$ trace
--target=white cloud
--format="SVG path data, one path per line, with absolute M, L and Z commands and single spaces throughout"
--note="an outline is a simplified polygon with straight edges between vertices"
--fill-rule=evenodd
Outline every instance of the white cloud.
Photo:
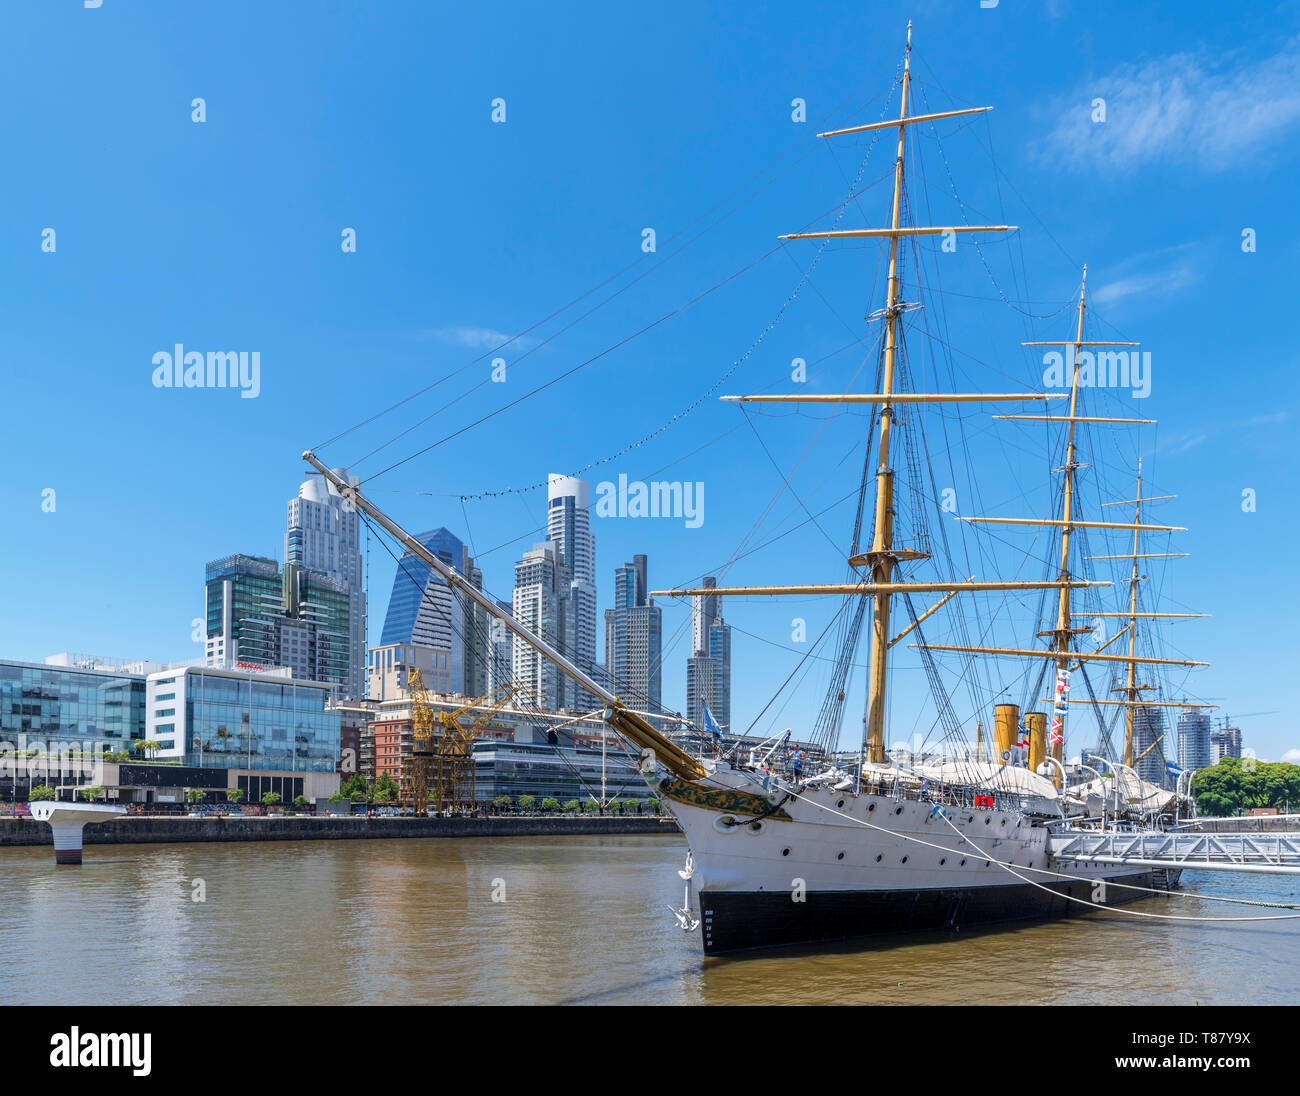
M 1294 748 L 1286 751 L 1281 758 L 1282 762 L 1300 763 L 1300 749 Z
M 1215 169 L 1229 166 L 1236 158 L 1300 126 L 1300 38 L 1289 40 L 1275 55 L 1253 62 L 1238 56 L 1182 53 L 1121 66 L 1054 101 L 1050 109 L 1059 118 L 1047 139 L 1044 160 L 1078 169 L 1111 169 L 1126 173 L 1149 161 L 1191 163 Z M 1094 123 L 1092 102 L 1099 97 L 1105 100 L 1106 121 Z
M 1121 264 L 1116 278 L 1089 292 L 1089 300 L 1096 305 L 1116 304 L 1134 296 L 1171 295 L 1198 281 L 1210 264 L 1203 256 L 1203 249 L 1195 242 L 1143 254 Z
M 512 348 L 521 349 L 532 344 L 532 340 L 520 338 L 510 342 L 512 335 L 484 327 L 464 326 L 451 326 L 430 332 L 434 337 L 458 344 L 469 349 L 482 350 L 491 350 L 509 342 Z

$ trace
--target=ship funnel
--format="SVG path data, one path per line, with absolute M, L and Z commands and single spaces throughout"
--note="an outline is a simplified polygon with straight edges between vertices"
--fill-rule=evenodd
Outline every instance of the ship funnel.
M 1017 742 L 1019 722 L 1019 706 L 1012 704 L 1000 704 L 995 706 L 995 759 L 1005 764 Z

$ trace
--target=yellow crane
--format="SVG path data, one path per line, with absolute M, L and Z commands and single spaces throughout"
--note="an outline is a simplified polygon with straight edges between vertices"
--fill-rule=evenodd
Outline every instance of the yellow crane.
M 408 679 L 411 707 L 413 750 L 411 755 L 403 759 L 399 792 L 402 805 L 412 807 L 416 813 L 424 813 L 432 804 L 439 811 L 464 803 L 473 803 L 475 796 L 475 771 L 473 759 L 473 745 L 480 732 L 521 689 L 515 683 L 506 684 L 453 710 L 435 712 L 418 669 L 411 669 Z M 473 713 L 470 722 L 462 722 L 462 718 Z

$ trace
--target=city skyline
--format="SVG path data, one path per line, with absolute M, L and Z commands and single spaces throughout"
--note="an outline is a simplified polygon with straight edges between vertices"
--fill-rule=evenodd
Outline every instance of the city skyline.
M 933 110 L 979 102 L 997 109 L 944 141 L 969 207 L 999 211 L 1020 228 L 1012 251 L 962 244 L 945 261 L 946 314 L 962 352 L 1020 384 L 1041 384 L 1043 361 L 1018 343 L 1072 334 L 1061 309 L 1089 264 L 1092 320 L 1154 354 L 1148 395 L 1104 398 L 1162 422 L 1134 442 L 1098 429 L 1086 448 L 1120 464 L 1111 480 L 1094 470 L 1089 505 L 1116 500 L 1140 449 L 1166 517 L 1189 556 L 1158 576 L 1161 596 L 1214 619 L 1169 626 L 1165 643 L 1213 665 L 1175 683 L 1189 699 L 1282 712 L 1245 725 L 1261 757 L 1298 751 L 1297 700 L 1275 611 L 1296 529 L 1286 476 L 1297 401 L 1285 328 L 1288 242 L 1297 232 L 1287 87 L 1294 37 L 1266 13 L 1202 11 L 1184 25 L 1137 26 L 1116 7 L 1104 40 L 1079 10 L 1009 14 L 1006 6 L 957 12 L 839 13 L 833 34 L 776 12 L 746 23 L 752 52 L 746 72 L 717 72 L 701 43 L 677 41 L 654 59 L 589 25 L 561 49 L 574 74 L 561 80 L 522 43 L 495 44 L 501 67 L 487 75 L 437 43 L 485 33 L 464 16 L 417 14 L 391 65 L 366 60 L 355 103 L 302 89 L 331 87 L 330 58 L 372 32 L 363 12 L 304 26 L 272 14 L 252 45 L 236 24 L 214 27 L 213 50 L 245 60 L 225 69 L 168 49 L 160 72 L 119 73 L 107 58 L 193 29 L 187 14 L 122 11 L 96 23 L 37 8 L 14 16 L 29 34 L 62 42 L 58 72 L 20 55 L 13 72 L 33 93 L 0 109 L 15 140 L 58 153 L 15 181 L 5 258 L 12 405 L 59 410 L 60 431 L 15 415 L 0 445 L 11 474 L 0 487 L 13 532 L 0 547 L 5 583 L 0 652 L 17 660 L 78 648 L 170 661 L 202 656 L 196 567 L 231 551 L 280 558 L 286 489 L 303 479 L 300 450 L 317 445 L 330 465 L 349 468 L 408 529 L 459 528 L 495 596 L 508 595 L 514 560 L 546 534 L 545 468 L 576 471 L 592 482 L 704 484 L 704 518 L 595 516 L 604 560 L 649 554 L 665 588 L 733 568 L 724 581 L 774 581 L 794 570 L 838 579 L 852 522 L 848 483 L 820 489 L 839 452 L 794 481 L 815 522 L 787 495 L 759 539 L 769 546 L 737 560 L 737 543 L 797 462 L 809 434 L 796 420 L 746 419 L 711 397 L 681 417 L 735 361 L 743 364 L 718 394 L 786 386 L 797 358 L 823 393 L 849 385 L 860 359 L 840 350 L 865 336 L 872 251 L 828 251 L 838 292 L 803 293 L 755 353 L 745 356 L 796 286 L 812 254 L 774 242 L 842 201 L 860 149 L 816 142 L 817 121 L 876 116 L 883 105 L 856 93 L 898 50 L 860 48 L 914 19 L 918 88 Z M 835 609 L 811 600 L 796 605 L 730 604 L 726 615 L 746 653 L 733 682 L 734 722 L 747 727 L 805 651 L 791 618 L 815 638 Z M 155 356 L 178 346 L 258 365 L 258 393 L 155 386 Z M 529 186 L 488 170 L 472 187 L 429 146 L 384 121 L 358 136 L 356 113 L 384 120 L 394 99 L 418 105 L 463 164 L 531 163 Z M 954 482 L 961 504 L 1044 500 L 1048 478 L 1021 476 L 1028 435 L 1014 435 L 977 485 Z M 1222 132 L 1199 121 L 1181 149 L 1175 120 L 1201 117 L 1191 103 L 1238 103 L 1244 86 L 1218 61 L 1219 46 L 1240 51 L 1252 96 L 1279 107 Z M 633 263 L 638 281 L 570 333 L 529 327 Z M 394 463 L 591 359 L 582 371 L 413 462 Z M 927 693 L 903 680 L 895 691 L 900 737 L 927 733 Z M 462 368 L 403 419 L 340 437 L 339 432 Z M 678 667 L 689 608 L 663 599 L 664 661 Z M 596 356 L 751 263 L 753 270 L 603 359 Z M 811 724 L 821 699 L 810 677 L 780 723 Z M 775 162 L 743 202 L 689 230 L 721 198 Z M 1224 587 L 1223 543 L 1250 544 L 1252 563 Z M 372 543 L 369 591 L 383 595 L 395 565 Z M 854 223 L 876 223 L 885 204 L 871 191 L 855 202 Z M 240 460 L 196 461 L 198 438 L 215 438 Z M 685 711 L 685 688 L 676 669 L 664 679 L 665 706 Z M 541 15 L 518 14 L 521 43 L 546 33 Z M 231 178 L 214 163 L 256 162 L 256 178 Z M 113 136 L 102 164 L 71 150 Z M 1151 87 L 1183 87 L 1188 102 L 1150 101 Z M 301 163 L 331 164 L 304 196 Z M 934 159 L 935 202 L 949 190 L 944 161 Z M 122 247 L 123 230 L 153 241 L 148 250 Z M 505 124 L 491 121 L 495 97 L 509 104 Z M 208 103 L 205 123 L 189 118 L 197 95 Z M 431 423 L 394 446 L 394 436 L 428 417 Z M 1111 105 L 1105 123 L 1092 121 L 1097 97 Z M 45 228 L 57 231 L 57 251 L 40 250 Z M 1064 79 L 1056 55 L 1080 59 Z

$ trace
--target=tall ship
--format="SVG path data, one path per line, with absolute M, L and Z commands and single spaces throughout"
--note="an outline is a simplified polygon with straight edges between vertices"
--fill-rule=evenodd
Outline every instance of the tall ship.
M 1168 892 L 1178 881 L 1178 869 L 1054 854 L 1053 837 L 1118 825 L 1135 834 L 1160 832 L 1185 803 L 1181 783 L 1168 789 L 1157 717 L 1162 708 L 1189 705 L 1141 680 L 1150 671 L 1206 665 L 1149 653 L 1148 619 L 1196 614 L 1159 613 L 1143 594 L 1145 561 L 1168 553 L 1147 552 L 1146 535 L 1176 531 L 1147 518 L 1157 500 L 1138 489 L 1100 517 L 1084 509 L 1080 476 L 1089 465 L 1080 447 L 1088 423 L 1121 428 L 1151 420 L 1097 414 L 1087 407 L 1089 362 L 1136 345 L 1089 338 L 1086 267 L 1060 341 L 1025 343 L 1058 353 L 1064 365 L 1060 386 L 993 392 L 918 390 L 905 350 L 909 317 L 926 305 L 903 272 L 908 240 L 1006 234 L 1015 225 L 911 224 L 906 160 L 911 126 L 940 126 L 990 107 L 924 113 L 913 110 L 910 23 L 893 117 L 818 134 L 828 140 L 867 134 L 896 146 L 888 217 L 884 226 L 790 233 L 787 240 L 858 240 L 880 247 L 887 267 L 883 300 L 866 322 L 878 326 L 873 386 L 840 394 L 769 394 L 722 397 L 741 404 L 859 406 L 868 425 L 855 525 L 843 548 L 844 574 L 837 583 L 678 587 L 653 593 L 663 597 L 839 598 L 837 652 L 816 730 L 838 732 L 860 639 L 866 650 L 863 733 L 856 757 L 827 748 L 824 760 L 802 772 L 785 764 L 783 738 L 739 748 L 669 733 L 433 553 L 310 450 L 302 456 L 348 500 L 457 590 L 603 704 L 603 722 L 631 745 L 647 778 L 680 824 L 689 846 L 681 925 L 699 931 L 706 954 L 1075 914 Z M 1051 510 L 1037 515 L 956 514 L 943 507 L 925 455 L 936 445 L 962 461 L 961 441 L 945 434 L 927 443 L 927 425 L 955 404 L 986 408 L 991 430 L 1019 421 L 1044 424 L 1042 463 L 1054 476 Z M 972 574 L 945 531 L 955 520 L 1011 538 L 1028 529 L 1049 544 L 1037 578 Z M 937 714 L 935 741 L 909 750 L 886 748 L 914 724 L 913 712 L 899 712 L 893 664 L 902 647 L 916 653 Z M 978 664 L 983 675 L 1011 665 L 1028 704 L 996 702 L 1012 690 L 992 688 L 987 711 L 961 716 L 944 672 L 960 680 Z M 990 645 L 984 619 L 1011 597 L 1037 600 L 1037 619 L 1009 646 Z M 1126 537 L 1128 585 L 1089 578 L 1094 562 L 1119 556 L 1086 553 L 1091 534 Z M 960 610 L 962 643 L 926 642 L 926 626 Z M 1087 704 L 1102 730 L 1093 755 L 1087 752 L 1071 718 Z M 1101 632 L 1111 619 L 1125 625 L 1106 639 Z

